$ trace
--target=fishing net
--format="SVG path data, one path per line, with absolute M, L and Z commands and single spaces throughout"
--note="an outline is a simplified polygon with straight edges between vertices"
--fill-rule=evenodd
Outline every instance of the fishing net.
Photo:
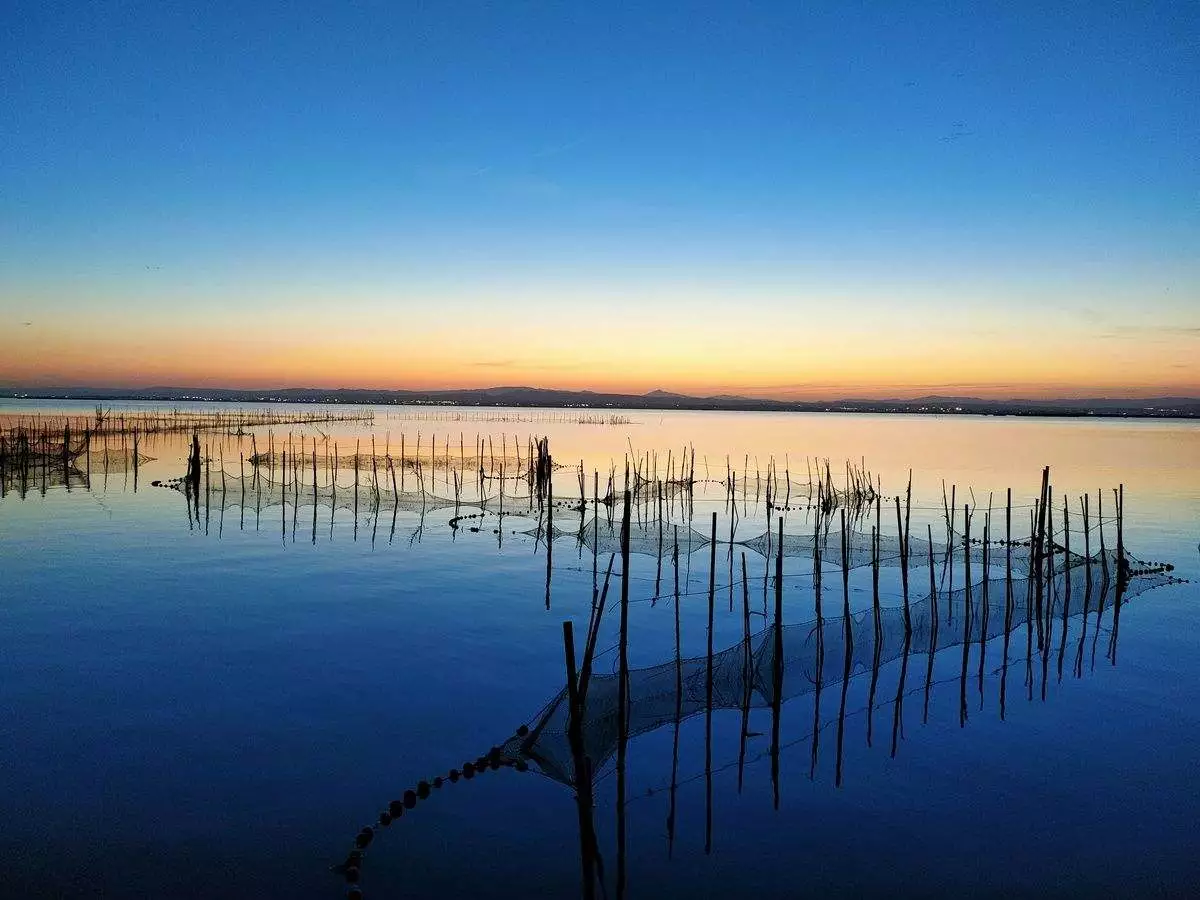
M 927 567 L 932 556 L 935 565 L 949 559 L 952 552 L 954 561 L 961 562 L 968 554 L 973 565 L 983 566 L 985 552 L 993 566 L 1006 564 L 1006 553 L 1010 555 L 1014 569 L 1028 570 L 1030 550 L 1024 542 L 1013 542 L 1010 547 L 999 541 L 992 541 L 985 547 L 981 540 L 965 546 L 961 539 L 952 544 L 911 536 L 908 543 L 908 565 L 911 570 Z M 782 534 L 782 554 L 788 558 L 813 558 L 819 548 L 823 567 L 841 569 L 842 534 L 839 529 L 809 534 Z M 872 534 L 847 530 L 845 538 L 848 568 L 853 569 L 872 565 Z M 766 532 L 752 539 L 736 542 L 736 544 L 771 559 L 781 551 L 779 533 Z M 879 551 L 878 559 L 881 566 L 892 567 L 901 565 L 901 539 L 882 534 L 878 539 Z M 1066 553 L 1059 547 L 1058 553 Z
M 1156 587 L 1179 582 L 1160 568 L 1129 558 L 1130 578 L 1118 588 L 1116 555 L 1110 553 L 1060 564 L 1047 589 L 1040 610 L 1036 607 L 1034 582 L 1014 577 L 1010 595 L 1005 579 L 975 582 L 969 587 L 911 602 L 907 615 L 902 607 L 881 608 L 877 622 L 872 610 L 800 624 L 772 626 L 712 656 L 683 659 L 628 672 L 626 734 L 631 738 L 709 709 L 767 708 L 878 666 L 908 655 L 935 653 L 953 646 L 989 640 L 1037 620 L 1051 626 L 1061 619 L 1114 607 Z M 507 757 L 533 761 L 545 775 L 570 785 L 574 780 L 574 763 L 568 734 L 569 706 L 565 687 L 544 709 L 524 736 L 515 736 L 501 747 Z M 619 674 L 593 674 L 587 684 L 581 732 L 584 752 L 597 772 L 615 751 L 620 737 Z
M 630 523 L 630 553 L 655 557 L 671 556 L 677 537 L 680 556 L 684 555 L 710 543 L 709 538 L 690 526 L 683 526 L 654 520 L 641 523 Z M 570 539 L 589 551 L 601 555 L 621 552 L 621 527 L 619 523 L 610 521 L 605 517 L 595 517 L 589 521 L 572 529 L 562 529 L 556 525 L 552 528 L 555 541 L 563 538 Z M 536 531 L 527 531 L 528 536 L 537 536 Z

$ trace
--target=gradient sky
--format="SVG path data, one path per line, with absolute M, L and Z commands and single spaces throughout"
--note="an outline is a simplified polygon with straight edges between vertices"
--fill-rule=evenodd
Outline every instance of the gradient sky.
M 1200 4 L 1194 3 L 500 3 L 9 3 L 0 40 L 0 384 L 438 387 L 499 385 L 826 397 L 951 392 L 993 396 L 1200 394 Z

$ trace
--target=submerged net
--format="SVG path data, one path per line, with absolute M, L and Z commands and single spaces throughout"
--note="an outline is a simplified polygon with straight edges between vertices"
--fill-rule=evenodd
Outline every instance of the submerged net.
M 1039 616 L 1033 581 L 1013 578 L 1012 605 L 1007 602 L 1006 580 L 998 579 L 910 603 L 907 631 L 904 608 L 881 608 L 877 627 L 872 610 L 800 624 L 773 626 L 711 657 L 690 658 L 629 671 L 626 734 L 631 738 L 709 709 L 709 674 L 711 670 L 711 709 L 765 708 L 842 681 L 848 671 L 851 676 L 909 655 L 935 653 L 949 647 L 990 640 L 1038 621 L 1052 627 L 1064 618 L 1105 610 L 1154 588 L 1178 582 L 1161 567 L 1149 567 L 1129 557 L 1130 577 L 1118 584 L 1116 555 L 1109 553 L 1059 566 L 1049 585 Z M 574 782 L 574 764 L 568 732 L 569 706 L 565 687 L 545 708 L 524 736 L 513 736 L 501 749 L 507 757 L 532 761 L 548 776 L 569 785 Z M 615 751 L 620 739 L 619 675 L 592 675 L 587 685 L 581 731 L 584 752 L 596 772 Z

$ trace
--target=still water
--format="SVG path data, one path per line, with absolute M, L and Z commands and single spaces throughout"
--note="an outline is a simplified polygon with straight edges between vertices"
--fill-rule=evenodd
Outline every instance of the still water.
M 206 465 L 199 502 L 161 482 L 185 475 L 191 435 L 142 436 L 137 473 L 123 465 L 8 491 L 0 506 L 0 890 L 6 896 L 343 897 L 348 885 L 331 867 L 345 860 L 357 833 L 423 780 L 448 779 L 373 838 L 360 867 L 364 896 L 579 897 L 586 865 L 596 896 L 732 896 L 1033 894 L 1186 896 L 1200 879 L 1195 817 L 1200 807 L 1200 633 L 1196 613 L 1200 572 L 1200 430 L 1194 423 L 731 413 L 391 408 L 373 409 L 374 421 L 201 434 Z M 840 492 L 848 461 L 881 488 L 881 539 L 897 544 L 896 496 L 911 490 L 914 555 L 932 550 L 943 632 L 931 643 L 925 624 L 872 660 L 873 577 L 860 552 L 876 520 L 874 507 L 850 518 L 858 552 L 843 594 L 837 511 L 822 567 L 826 657 L 814 667 L 789 642 L 780 693 L 742 678 L 739 660 L 750 609 L 751 651 L 769 653 L 775 615 L 778 512 L 767 515 L 764 482 L 771 467 L 797 494 L 774 497 L 785 536 L 781 633 L 811 641 L 817 619 L 811 543 L 817 516 L 802 498 L 826 458 Z M 1025 587 L 1011 628 L 979 626 L 980 557 L 972 555 L 975 619 L 962 616 L 964 503 L 978 537 L 991 505 L 990 537 L 1004 538 L 1006 490 L 1012 488 L 1013 538 L 1027 540 L 1043 467 L 1050 466 L 1056 505 L 1070 498 L 1072 551 L 1082 552 L 1080 493 L 1088 492 L 1094 553 L 1097 491 L 1108 549 L 1116 543 L 1113 487 L 1125 485 L 1124 545 L 1139 564 L 1172 563 L 1171 574 L 1134 575 L 1118 616 L 1091 594 L 1052 608 L 1044 645 L 1023 618 Z M 605 611 L 597 628 L 592 691 L 599 711 L 584 723 L 595 764 L 584 822 L 551 705 L 565 691 L 563 621 L 572 621 L 578 660 L 620 535 L 621 505 L 594 504 L 613 477 L 618 498 L 627 457 L 664 479 L 685 460 L 697 483 L 692 493 L 646 491 L 631 513 L 627 619 L 631 735 L 618 755 L 601 708 L 620 665 L 621 555 L 615 557 Z M 533 437 L 546 436 L 556 465 L 549 559 L 544 514 L 521 479 Z M 703 695 L 710 636 L 718 666 L 712 700 L 677 710 L 676 662 Z M 894 623 L 904 603 L 900 566 L 885 553 L 879 576 L 883 619 Z M 345 455 L 372 453 L 379 459 L 425 456 L 422 470 L 363 464 L 356 510 Z M 250 454 L 287 448 L 300 484 L 278 491 L 283 462 L 255 478 Z M 489 503 L 477 506 L 476 462 L 510 460 L 505 480 L 484 483 Z M 913 622 L 930 594 L 930 567 L 917 561 L 909 574 Z M 6 401 L 0 416 L 42 411 L 92 414 L 91 406 Z M 501 746 L 506 764 L 451 783 L 448 774 Z M 1004 616 L 1004 547 L 994 547 L 989 608 Z M 521 726 L 538 731 L 542 759 L 512 757 Z M 959 558 L 946 564 L 946 504 L 953 489 Z M 338 446 L 339 476 L 325 466 L 331 443 Z M 845 653 L 843 608 L 849 608 L 852 653 Z M 321 455 L 314 491 L 310 454 Z

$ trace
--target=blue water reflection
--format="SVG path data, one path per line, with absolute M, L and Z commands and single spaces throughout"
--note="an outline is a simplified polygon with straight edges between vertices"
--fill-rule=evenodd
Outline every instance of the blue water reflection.
M 537 513 L 481 520 L 478 532 L 448 526 L 453 509 L 401 510 L 344 509 L 320 506 L 314 543 L 310 508 L 268 506 L 256 515 L 211 501 L 197 523 L 180 492 L 150 484 L 182 474 L 187 450 L 183 438 L 152 443 L 136 491 L 124 472 L 81 489 L 9 493 L 0 504 L 0 773 L 0 883 L 10 896 L 343 897 L 346 887 L 328 868 L 342 859 L 356 831 L 417 782 L 462 766 L 529 723 L 563 687 L 562 621 L 585 633 L 595 589 L 591 548 L 566 536 L 555 541 L 549 608 Z M 1000 650 L 991 642 L 982 683 L 971 655 L 967 725 L 960 725 L 960 646 L 936 655 L 925 714 L 926 656 L 910 657 L 900 718 L 895 713 L 901 666 L 882 667 L 871 714 L 869 673 L 855 674 L 846 687 L 841 786 L 835 785 L 840 688 L 783 704 L 779 725 L 779 807 L 774 809 L 770 710 L 751 710 L 744 754 L 741 712 L 721 709 L 712 716 L 712 787 L 705 787 L 705 717 L 642 734 L 629 744 L 625 817 L 627 895 L 957 894 L 962 893 L 1183 894 L 1198 878 L 1193 822 L 1200 792 L 1190 768 L 1200 730 L 1197 522 L 1199 483 L 1193 469 L 1171 463 L 1180 436 L 1113 422 L 1118 447 L 1132 434 L 1161 465 L 1120 472 L 1120 455 L 1056 469 L 1064 488 L 1127 485 L 1127 545 L 1142 560 L 1169 561 L 1184 582 L 1137 595 L 1121 612 L 1117 665 L 1105 657 L 1111 619 L 1076 677 L 1071 649 L 1060 681 L 1053 654 L 1043 701 L 1039 658 L 1030 702 L 1025 681 L 1024 636 L 1014 637 L 1004 720 L 999 715 Z M 375 838 L 362 871 L 366 896 L 575 896 L 581 892 L 578 814 L 572 789 L 551 779 L 507 767 L 442 788 Z M 672 561 L 635 553 L 630 560 L 629 664 L 636 668 L 668 662 L 676 655 Z M 707 641 L 709 547 L 681 554 L 680 653 L 703 656 Z M 741 547 L 717 549 L 714 646 L 734 647 L 742 638 Z M 594 819 L 608 894 L 617 889 L 615 772 L 597 773 Z M 977 455 L 963 469 L 997 473 L 958 483 L 959 503 L 973 486 L 978 509 L 1009 474 L 1008 449 L 963 437 Z M 917 458 L 913 535 L 944 529 L 939 473 Z M 786 559 L 785 622 L 812 621 L 811 559 Z M 494 430 L 563 431 L 564 458 L 580 458 L 594 427 L 507 421 Z M 698 496 L 692 521 L 702 534 L 714 509 L 722 542 L 730 530 L 721 487 L 709 486 Z M 766 628 L 764 576 L 773 562 L 747 551 L 754 632 Z M 617 616 L 609 611 L 598 636 L 597 673 L 616 670 Z M 734 535 L 739 542 L 766 532 L 764 509 L 748 503 Z M 728 420 L 684 414 L 685 424 L 712 447 Z M 1021 533 L 1040 470 L 1014 477 Z M 871 609 L 869 571 L 856 569 L 850 601 L 855 612 Z M 1023 423 L 1051 458 L 1064 425 Z M 594 458 L 621 462 L 618 439 L 605 431 Z M 576 475 L 568 468 L 554 476 L 557 496 L 577 496 Z M 903 492 L 905 471 L 881 469 L 884 493 Z M 825 575 L 826 605 L 841 609 L 840 575 Z M 885 604 L 901 602 L 896 571 L 883 575 Z M 800 510 L 788 516 L 787 533 L 808 534 L 812 522 Z M 555 512 L 557 528 L 568 533 L 582 518 L 564 507 Z M 712 796 L 711 852 L 705 853 L 706 799 Z M 870 417 L 840 417 L 855 434 Z M 673 837 L 667 836 L 675 768 Z

